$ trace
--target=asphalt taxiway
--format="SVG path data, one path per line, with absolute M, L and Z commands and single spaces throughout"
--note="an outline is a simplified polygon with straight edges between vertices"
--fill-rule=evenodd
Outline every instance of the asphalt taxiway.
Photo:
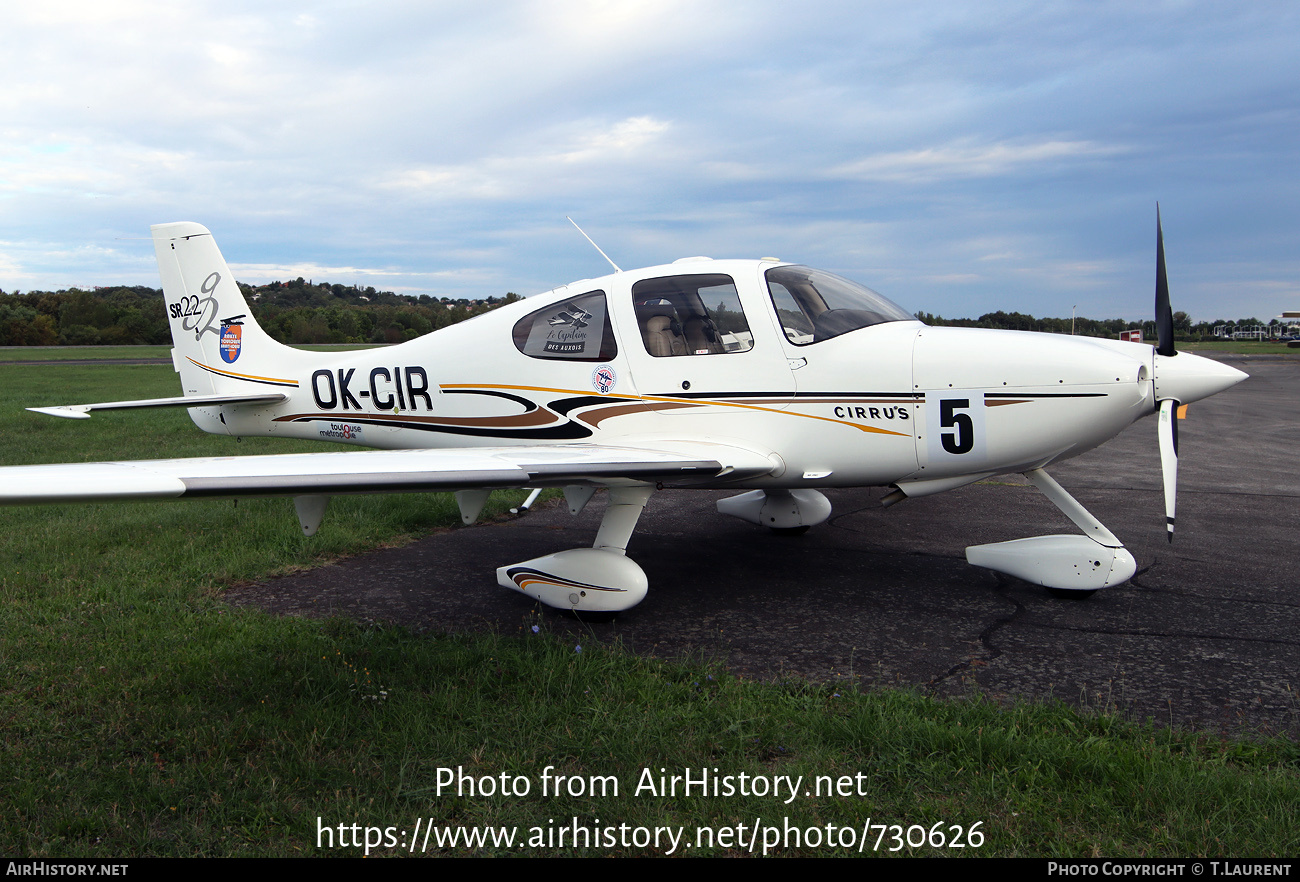
M 547 628 L 578 641 L 619 639 L 629 650 L 665 657 L 707 653 L 745 676 L 859 680 L 867 684 L 912 686 L 943 695 L 982 693 L 997 697 L 1057 698 L 1082 706 L 1117 710 L 1137 718 L 1215 731 L 1300 732 L 1300 517 L 1300 358 L 1221 358 L 1251 374 L 1251 380 L 1194 406 L 1181 425 L 1178 531 L 1173 545 L 1166 544 L 1155 419 L 1143 419 L 1103 447 L 1048 470 L 1127 545 L 1139 563 L 1135 579 L 1083 601 L 1061 601 L 1037 587 L 966 564 L 964 546 L 1056 532 L 1076 532 L 1055 507 L 1016 475 L 881 509 L 882 488 L 826 492 L 835 507 L 831 520 L 800 537 L 784 537 L 715 512 L 718 493 L 667 491 L 654 495 L 628 548 L 650 579 L 648 599 L 608 624 L 587 624 L 547 611 Z M 591 543 L 604 508 L 599 495 L 578 518 L 556 505 L 519 518 L 431 535 L 407 547 L 360 556 L 317 570 L 229 591 L 230 602 L 296 615 L 342 615 L 434 632 L 484 630 L 521 634 L 539 613 L 527 597 L 495 586 L 495 566 Z

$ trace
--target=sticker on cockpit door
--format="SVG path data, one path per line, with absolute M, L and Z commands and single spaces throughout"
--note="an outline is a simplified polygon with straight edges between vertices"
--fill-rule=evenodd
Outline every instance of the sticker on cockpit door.
M 984 392 L 980 390 L 944 390 L 926 392 L 926 423 L 927 437 L 926 448 L 930 462 L 959 462 L 979 465 L 986 460 Z
M 601 394 L 608 394 L 615 386 L 617 382 L 617 375 L 614 369 L 609 364 L 602 364 L 593 371 L 592 378 L 593 388 Z

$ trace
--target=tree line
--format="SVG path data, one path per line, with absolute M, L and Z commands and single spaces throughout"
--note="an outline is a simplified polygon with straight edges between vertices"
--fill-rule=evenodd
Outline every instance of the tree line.
M 1096 320 L 1080 316 L 1073 318 L 1039 318 L 1023 313 L 998 311 L 984 314 L 977 319 L 949 319 L 926 312 L 915 313 L 918 319 L 928 325 L 1004 329 L 1098 337 L 1117 338 L 1122 331 L 1142 330 L 1144 339 L 1153 343 L 1157 338 L 1154 320 L 1137 322 L 1120 319 Z M 1254 317 L 1233 320 L 1220 318 L 1212 321 L 1192 322 L 1188 312 L 1177 311 L 1172 314 L 1175 340 L 1186 342 L 1198 342 L 1212 339 L 1215 327 L 1244 328 L 1259 326 L 1276 326 L 1282 323 L 1276 318 L 1266 323 Z
M 466 319 L 519 299 L 514 293 L 477 300 L 401 295 L 373 288 L 313 282 L 301 278 L 259 286 L 239 285 L 257 321 L 275 339 L 288 344 L 321 343 L 399 343 Z M 101 345 L 170 344 L 171 339 L 161 290 L 144 286 L 0 293 L 0 346 L 52 345 Z
M 240 285 L 256 320 L 275 340 L 290 344 L 319 343 L 400 343 L 521 299 L 514 293 L 478 300 L 403 295 L 368 287 L 313 282 L 301 278 L 259 286 Z M 169 344 L 171 340 L 161 290 L 142 286 L 0 293 L 0 346 Z M 1157 338 L 1153 322 L 1130 322 L 1122 319 L 1040 318 L 1017 312 L 996 311 L 971 319 L 949 319 L 926 312 L 915 313 L 925 324 L 1032 331 L 1116 338 L 1121 331 L 1141 329 L 1148 340 Z M 1251 318 L 1193 323 L 1186 312 L 1174 312 L 1175 338 L 1184 342 L 1211 338 L 1215 327 L 1278 324 Z

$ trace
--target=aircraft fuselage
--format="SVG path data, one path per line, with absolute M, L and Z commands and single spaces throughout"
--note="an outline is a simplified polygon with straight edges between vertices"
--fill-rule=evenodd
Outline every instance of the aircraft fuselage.
M 771 475 L 746 486 L 823 487 L 895 484 L 944 489 L 954 480 L 1032 468 L 1094 448 L 1155 408 L 1153 352 L 1150 346 L 1047 334 L 928 327 L 913 319 L 894 316 L 823 339 L 774 292 L 767 273 L 789 266 L 768 261 L 696 259 L 567 285 L 398 346 L 346 353 L 324 362 L 317 352 L 283 376 L 261 378 L 291 396 L 275 406 L 195 409 L 196 422 L 208 430 L 328 440 L 387 449 L 553 443 L 643 443 L 660 438 L 704 438 L 752 449 L 778 461 Z M 692 340 L 690 322 L 712 324 Z M 690 303 L 703 304 L 707 315 L 692 315 Z M 257 359 L 245 343 L 243 358 Z

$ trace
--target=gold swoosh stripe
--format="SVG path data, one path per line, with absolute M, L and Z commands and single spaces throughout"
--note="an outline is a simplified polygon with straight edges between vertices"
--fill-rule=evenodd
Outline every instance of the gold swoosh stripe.
M 299 383 L 295 380 L 279 378 L 263 377 L 219 369 L 200 362 L 186 355 L 187 360 L 200 368 L 226 377 L 268 383 L 273 383 L 298 387 Z
M 882 429 L 853 423 L 847 423 L 840 419 L 830 418 L 783 409 L 765 407 L 739 402 L 732 402 L 710 399 L 687 399 L 647 396 L 642 396 L 642 400 L 649 402 L 663 402 L 675 406 L 704 406 L 708 405 L 738 408 L 824 421 L 840 425 L 847 425 L 867 433 L 888 435 L 911 438 L 911 434 Z

